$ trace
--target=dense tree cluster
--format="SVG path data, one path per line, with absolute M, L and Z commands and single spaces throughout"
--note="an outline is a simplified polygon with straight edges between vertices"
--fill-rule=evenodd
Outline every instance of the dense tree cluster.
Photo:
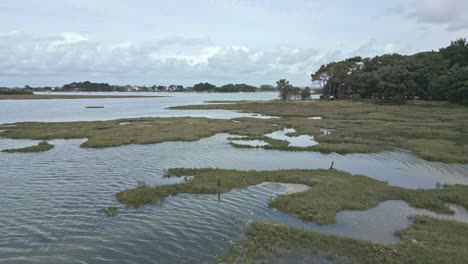
M 65 85 L 61 88 L 65 91 L 75 90 L 84 91 L 88 91 L 88 92 L 92 91 L 107 92 L 114 91 L 115 87 L 110 85 L 107 83 L 95 83 L 87 81 L 83 82 L 74 82 Z
M 198 83 L 193 86 L 193 90 L 197 92 L 213 92 L 216 87 L 215 85 L 208 83 Z
M 199 83 L 195 85 L 194 85 L 192 89 L 196 92 L 207 92 L 230 93 L 247 92 L 268 91 L 273 91 L 276 89 L 274 86 L 268 85 L 262 85 L 258 88 L 254 86 L 242 83 L 243 84 L 228 84 L 218 87 L 215 85 L 208 83 Z
M 217 92 L 225 93 L 240 92 L 253 92 L 257 91 L 257 87 L 245 84 L 226 84 L 216 89 Z
M 355 57 L 321 66 L 316 72 L 311 75 L 312 80 L 319 83 L 325 96 L 332 96 L 338 99 L 349 99 L 353 97 L 383 99 L 403 100 L 419 98 L 425 100 L 447 101 L 468 104 L 468 43 L 465 38 L 450 42 L 451 45 L 438 51 L 423 52 L 408 56 L 396 54 L 390 54 L 368 58 Z
M 290 100 L 297 99 L 306 100 L 310 99 L 311 95 L 311 93 L 310 88 L 301 89 L 297 87 L 292 86 L 286 79 L 282 79 L 278 81 L 277 82 L 277 86 L 276 88 L 279 92 L 279 96 L 281 100 Z

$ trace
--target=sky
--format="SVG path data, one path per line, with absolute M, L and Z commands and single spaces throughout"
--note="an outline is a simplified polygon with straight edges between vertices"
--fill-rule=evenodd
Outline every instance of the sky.
M 411 54 L 422 51 L 434 50 L 449 45 L 451 40 L 468 36 L 468 0 L 315 0 L 171 0 L 1 0 L 0 5 L 0 86 L 59 86 L 74 81 L 91 81 L 125 85 L 167 85 L 171 84 L 192 85 L 199 82 L 208 82 L 218 85 L 229 83 L 272 84 L 283 77 L 298 86 L 311 85 L 310 76 L 322 64 L 358 55 L 366 57 L 390 53 Z

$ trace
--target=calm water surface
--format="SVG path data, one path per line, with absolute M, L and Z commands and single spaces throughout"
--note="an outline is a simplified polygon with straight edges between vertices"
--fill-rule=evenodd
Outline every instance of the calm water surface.
M 245 93 L 223 94 L 215 93 L 211 94 L 203 93 L 83 93 L 81 94 L 104 95 L 133 95 L 146 96 L 149 98 L 126 98 L 88 99 L 58 99 L 36 100 L 0 100 L 0 123 L 10 123 L 24 121 L 47 121 L 51 122 L 74 121 L 83 121 L 106 120 L 123 118 L 146 117 L 174 117 L 185 116 L 219 118 L 232 118 L 248 116 L 252 116 L 252 114 L 243 114 L 232 111 L 220 110 L 183 110 L 173 111 L 166 109 L 167 107 L 185 105 L 201 104 L 205 101 L 224 100 L 230 101 L 241 100 L 269 100 L 278 98 L 277 93 Z M 105 106 L 102 108 L 86 108 L 86 106 Z M 69 95 L 74 93 L 62 93 Z M 166 97 L 154 97 L 156 96 L 168 96 Z
M 399 242 L 393 233 L 411 224 L 410 215 L 426 213 L 410 207 L 403 201 L 387 201 L 367 211 L 340 212 L 337 216 L 337 224 L 322 226 L 302 221 L 268 207 L 268 202 L 286 189 L 279 184 L 264 184 L 222 194 L 220 201 L 216 195 L 179 195 L 165 199 L 161 205 L 128 210 L 115 201 L 115 192 L 136 186 L 139 180 L 154 184 L 175 183 L 177 179 L 162 179 L 164 169 L 176 167 L 212 167 L 248 170 L 269 170 L 293 168 L 328 168 L 332 160 L 336 168 L 386 181 L 393 185 L 411 188 L 432 188 L 438 183 L 468 183 L 468 166 L 425 161 L 407 151 L 382 152 L 375 154 L 326 155 L 312 152 L 293 152 L 259 149 L 238 149 L 229 145 L 228 134 L 219 134 L 194 142 L 169 142 L 151 145 L 135 145 L 98 149 L 82 149 L 78 146 L 85 140 L 52 140 L 56 147 L 48 152 L 28 154 L 12 154 L 0 152 L 0 256 L 1 263 L 207 263 L 243 236 L 242 232 L 250 221 L 271 221 L 316 231 L 384 243 Z M 124 117 L 111 111 L 79 114 L 74 111 L 83 111 L 86 104 L 110 103 L 105 109 L 118 109 L 118 103 L 132 113 L 125 117 L 172 115 L 165 107 L 172 105 L 199 103 L 203 101 L 224 99 L 198 95 L 196 99 L 182 97 L 183 103 L 167 97 L 164 106 L 155 103 L 163 98 L 137 99 L 113 99 L 81 100 L 43 100 L 19 101 L 26 109 L 6 101 L 0 101 L 1 123 L 26 120 L 57 121 L 109 119 Z M 0 139 L 0 149 L 30 146 L 38 141 Z M 117 217 L 108 218 L 97 211 L 108 206 L 118 206 L 121 211 Z M 466 211 L 460 210 L 457 220 L 466 219 Z M 65 115 L 47 116 L 60 109 Z M 4 116 L 4 109 L 10 109 L 12 117 Z M 51 110 L 55 102 L 58 106 Z

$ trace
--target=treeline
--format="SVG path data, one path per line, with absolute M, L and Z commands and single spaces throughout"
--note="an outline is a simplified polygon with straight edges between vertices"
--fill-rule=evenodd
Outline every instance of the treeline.
M 20 95 L 29 94 L 33 94 L 33 92 L 28 90 L 20 89 L 1 88 L 0 88 L 0 95 Z
M 468 104 L 468 42 L 464 39 L 459 39 L 451 42 L 450 46 L 442 48 L 438 51 L 423 52 L 408 56 L 396 54 L 391 54 L 367 58 L 355 57 L 344 60 L 323 65 L 311 76 L 312 80 L 320 84 L 323 96 L 339 99 L 364 98 L 390 100 L 407 100 L 416 99 L 438 101 L 448 101 L 459 103 Z
M 111 86 L 110 84 L 106 83 L 95 83 L 87 81 L 83 82 L 73 82 L 69 84 L 62 86 L 62 90 L 65 91 L 76 91 L 76 90 L 88 92 L 96 91 L 101 92 L 107 92 L 116 91 L 117 86 Z
M 271 85 L 262 85 L 259 87 L 253 86 L 246 84 L 227 84 L 219 87 L 213 84 L 207 83 L 200 83 L 196 84 L 192 87 L 185 87 L 181 85 L 174 85 L 164 86 L 160 85 L 146 86 L 130 86 L 132 85 L 121 86 L 111 85 L 107 83 L 94 83 L 87 81 L 83 82 L 74 82 L 63 86 L 58 90 L 67 91 L 84 91 L 88 92 L 95 91 L 103 92 L 120 91 L 146 91 L 144 92 L 159 91 L 184 92 L 206 92 L 229 93 L 248 92 L 271 91 L 276 91 L 275 87 Z

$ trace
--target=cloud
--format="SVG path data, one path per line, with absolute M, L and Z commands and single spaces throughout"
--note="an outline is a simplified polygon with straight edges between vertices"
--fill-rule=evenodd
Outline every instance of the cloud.
M 406 18 L 415 20 L 417 22 L 423 24 L 436 24 L 445 26 L 448 31 L 456 31 L 466 29 L 468 29 L 468 0 L 415 0 L 405 6 L 396 6 L 385 10 L 385 13 L 391 15 L 399 15 Z
M 348 52 L 337 49 L 324 50 L 286 46 L 267 49 L 253 48 L 241 45 L 217 45 L 207 38 L 185 38 L 179 37 L 140 42 L 129 40 L 125 40 L 112 43 L 97 41 L 85 33 L 67 32 L 52 36 L 39 36 L 16 31 L 0 34 L 0 75 L 19 82 L 25 80 L 33 85 L 60 85 L 65 82 L 86 80 L 105 81 L 117 84 L 131 83 L 151 85 L 177 83 L 188 85 L 201 81 L 206 81 L 221 84 L 229 82 L 243 82 L 255 84 L 272 83 L 278 79 L 285 78 L 298 85 L 308 85 L 310 73 L 323 64 L 357 55 L 372 56 L 383 52 L 386 45 L 380 45 L 372 38 L 356 49 Z M 41 79 L 47 80 L 56 79 L 55 83 L 40 83 Z
M 96 41 L 84 34 L 75 32 L 68 32 L 46 37 L 33 35 L 15 31 L 0 34 L 0 75 L 14 77 L 18 79 L 28 76 L 38 78 L 56 76 L 79 76 L 82 80 L 93 77 L 104 77 L 117 81 L 121 78 L 127 79 L 144 80 L 153 79 L 153 83 L 160 79 L 185 80 L 183 79 L 212 81 L 221 83 L 227 81 L 251 81 L 255 83 L 270 82 L 280 78 L 288 78 L 303 83 L 307 83 L 307 69 L 312 70 L 317 63 L 319 55 L 317 50 L 308 48 L 302 49 L 285 47 L 269 50 L 252 49 L 244 46 L 234 45 L 223 46 L 215 45 L 207 38 L 174 38 L 142 42 L 125 41 L 109 44 Z

